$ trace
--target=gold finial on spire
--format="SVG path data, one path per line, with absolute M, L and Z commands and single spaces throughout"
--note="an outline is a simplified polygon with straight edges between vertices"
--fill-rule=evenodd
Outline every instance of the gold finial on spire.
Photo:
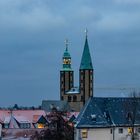
M 66 52 L 68 49 L 68 43 L 69 45 L 68 39 L 65 39 L 65 40 Z
M 87 27 L 85 30 L 86 38 L 88 34 L 88 32 Z

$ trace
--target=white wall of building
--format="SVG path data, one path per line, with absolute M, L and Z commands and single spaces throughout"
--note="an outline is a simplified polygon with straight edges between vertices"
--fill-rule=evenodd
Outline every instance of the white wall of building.
M 76 131 L 76 135 L 75 140 L 112 140 L 111 137 L 112 139 L 112 134 L 110 132 L 110 128 L 105 128 L 107 129 L 103 128 L 98 128 L 100 129 L 77 129 Z M 82 132 L 86 130 L 87 132 L 87 138 L 83 138 L 82 136 Z
M 92 129 L 94 130 L 90 129 L 88 131 L 88 140 L 103 140 L 104 137 L 104 140 L 109 140 L 111 138 L 110 129 L 109 128 L 103 129 L 99 128 L 101 129 Z
M 85 129 L 76 129 L 75 134 L 75 140 L 131 140 L 131 134 L 128 133 L 128 128 L 130 127 L 116 127 L 114 128 L 101 128 Z M 135 133 L 137 130 L 137 132 L 139 139 L 140 140 L 140 132 L 138 132 L 138 129 L 140 129 L 140 126 L 139 128 L 135 128 Z M 85 138 L 82 137 L 82 132 L 87 132 L 87 137 Z M 120 130 L 118 129 L 122 129 L 122 133 Z
M 128 132 L 129 127 L 118 127 L 114 128 L 114 140 L 131 140 L 131 134 L 129 133 Z M 136 127 L 138 128 L 135 128 L 135 131 L 138 135 L 139 140 L 140 138 L 140 132 L 138 132 L 138 130 L 140 127 Z M 123 133 L 119 133 L 119 129 L 123 129 Z
M 115 127 L 117 128 L 114 128 L 114 137 L 115 139 L 113 140 L 130 140 L 130 135 L 128 135 L 128 128 L 119 127 Z M 119 131 L 119 129 L 122 129 L 123 131 L 121 134 Z

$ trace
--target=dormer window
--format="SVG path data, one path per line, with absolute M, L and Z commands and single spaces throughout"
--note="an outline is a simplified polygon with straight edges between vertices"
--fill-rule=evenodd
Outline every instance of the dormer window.
M 128 121 L 133 121 L 133 116 L 132 112 L 128 112 L 126 118 L 127 116 Z
M 94 120 L 96 123 L 96 116 L 97 118 L 96 114 L 91 114 L 91 118 L 93 122 Z

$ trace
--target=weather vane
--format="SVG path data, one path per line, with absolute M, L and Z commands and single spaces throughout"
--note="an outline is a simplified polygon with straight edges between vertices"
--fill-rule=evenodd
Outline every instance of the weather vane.
M 87 38 L 88 32 L 87 27 L 85 30 L 86 36 Z
M 69 45 L 68 39 L 65 39 L 66 51 L 68 48 L 68 43 Z

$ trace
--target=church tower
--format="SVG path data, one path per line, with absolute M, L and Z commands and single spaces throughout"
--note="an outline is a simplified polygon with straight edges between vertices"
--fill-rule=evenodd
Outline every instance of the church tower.
M 86 32 L 86 36 L 85 41 L 84 48 L 81 61 L 79 72 L 79 87 L 75 87 L 74 84 L 74 73 L 71 67 L 71 58 L 70 54 L 68 50 L 68 42 L 66 39 L 66 48 L 64 52 L 62 60 L 63 60 L 63 66 L 61 71 L 60 72 L 60 100 L 63 101 L 67 101 L 72 111 L 80 111 L 83 106 L 88 99 L 93 96 L 93 69 L 91 57 L 89 48 L 88 43 L 87 30 Z
M 74 73 L 71 67 L 71 58 L 70 54 L 68 50 L 68 40 L 65 41 L 66 48 L 64 52 L 62 60 L 63 62 L 63 67 L 61 71 L 60 72 L 60 100 L 67 100 L 66 92 L 70 90 L 73 86 L 74 82 L 74 78 L 72 77 L 74 77 Z
M 80 85 L 79 88 L 81 96 L 81 101 L 83 102 L 83 106 L 87 100 L 92 96 L 93 96 L 93 69 L 91 57 L 89 48 L 88 44 L 87 31 L 86 32 L 86 36 L 84 48 L 81 61 L 79 72 L 79 81 Z

